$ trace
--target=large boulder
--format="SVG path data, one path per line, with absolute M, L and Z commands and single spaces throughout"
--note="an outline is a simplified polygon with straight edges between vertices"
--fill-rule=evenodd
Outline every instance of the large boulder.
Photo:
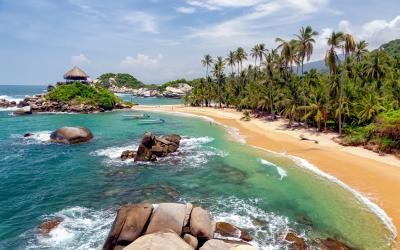
M 197 249 L 198 245 L 198 239 L 190 234 L 186 233 L 183 238 L 185 242 L 195 249 Z
M 115 249 L 116 246 L 126 246 L 137 239 L 142 234 L 147 223 L 152 213 L 153 209 L 152 204 L 136 204 L 122 207 L 119 211 L 103 247 L 104 250 L 109 250 Z
M 230 241 L 228 240 L 211 239 L 206 242 L 205 243 L 200 249 L 201 250 L 257 250 L 257 248 L 247 243 L 243 242 Z
M 215 227 L 215 222 L 213 221 L 211 213 L 209 211 L 205 210 L 200 207 L 195 207 L 192 211 L 190 218 L 190 231 L 192 235 L 200 239 L 204 240 L 208 240 L 213 238 L 214 237 Z
M 13 112 L 13 115 L 28 115 L 32 114 L 32 110 L 31 106 L 25 106 L 23 107 L 22 107 L 18 109 Z
M 146 132 L 144 135 L 142 140 L 138 148 L 137 152 L 135 156 L 135 161 L 155 161 L 159 157 L 165 156 L 170 153 L 176 152 L 179 146 L 181 138 L 180 136 L 175 134 L 156 137 L 150 132 Z M 126 158 L 122 156 L 121 154 L 121 158 Z
M 126 150 L 122 152 L 121 156 L 121 160 L 124 161 L 130 159 L 134 159 L 136 155 L 136 151 L 130 150 Z
M 92 139 L 93 135 L 89 129 L 81 127 L 63 127 L 51 133 L 50 137 L 50 141 L 60 143 L 69 144 L 73 144 L 86 142 Z
M 237 238 L 246 241 L 250 241 L 253 239 L 246 231 L 231 224 L 226 222 L 217 222 L 216 224 L 216 228 L 215 233 L 217 233 L 221 235 L 221 236 L 228 237 Z
M 182 229 L 187 225 L 190 212 L 192 209 L 192 204 L 188 203 L 187 204 L 165 203 L 161 203 L 155 210 L 151 218 L 147 229 L 145 234 L 150 234 L 161 231 L 165 229 L 171 229 L 179 235 L 183 234 L 182 233 Z
M 142 236 L 128 246 L 123 249 L 126 250 L 181 250 L 193 250 L 195 249 L 185 242 L 177 233 L 172 230 L 163 230 L 158 232 Z

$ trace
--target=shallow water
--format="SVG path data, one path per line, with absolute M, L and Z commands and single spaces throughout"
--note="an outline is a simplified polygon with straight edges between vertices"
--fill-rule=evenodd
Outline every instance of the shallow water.
M 127 113 L 123 111 L 85 115 L 79 114 L 46 114 L 21 117 L 10 117 L 5 111 L 0 113 L 0 249 L 100 249 L 114 218 L 117 208 L 122 204 L 140 202 L 191 202 L 196 205 L 201 205 L 212 211 L 217 220 L 224 220 L 246 229 L 256 238 L 254 244 L 263 249 L 286 249 L 287 243 L 281 239 L 288 230 L 294 230 L 309 239 L 334 237 L 361 249 L 393 249 L 395 244 L 390 230 L 374 212 L 346 189 L 307 169 L 298 165 L 287 157 L 252 148 L 233 139 L 233 130 L 229 131 L 204 119 L 170 114 L 150 113 L 153 119 L 165 119 L 166 123 L 162 125 L 139 125 L 139 120 L 124 120 L 122 115 Z M 153 163 L 120 162 L 119 157 L 123 150 L 136 148 L 145 130 L 158 134 L 176 133 L 184 136 L 179 152 Z M 91 142 L 79 145 L 59 145 L 46 142 L 50 132 L 62 126 L 84 126 L 90 128 L 95 136 Z M 56 217 L 62 218 L 64 222 L 48 236 L 38 235 L 36 228 L 42 221 Z M 22 138 L 23 133 L 35 133 L 31 138 Z

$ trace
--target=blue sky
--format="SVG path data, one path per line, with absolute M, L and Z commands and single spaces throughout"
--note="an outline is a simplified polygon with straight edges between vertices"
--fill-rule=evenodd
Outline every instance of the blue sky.
M 326 50 L 326 38 L 333 29 L 353 33 L 357 39 L 366 39 L 372 49 L 387 41 L 400 37 L 400 0 L 217 0 L 43 0 L 0 0 L 0 59 L 1 77 L 0 84 L 50 84 L 62 79 L 62 74 L 74 65 L 81 66 L 93 79 L 105 72 L 124 72 L 132 74 L 147 83 L 158 83 L 182 77 L 191 79 L 205 74 L 200 62 L 203 55 L 209 53 L 215 56 L 225 56 L 229 51 L 241 46 L 248 50 L 256 43 L 263 42 L 270 48 L 277 46 L 274 41 L 276 37 L 290 39 L 302 26 L 311 25 L 320 33 L 312 60 L 322 59 Z

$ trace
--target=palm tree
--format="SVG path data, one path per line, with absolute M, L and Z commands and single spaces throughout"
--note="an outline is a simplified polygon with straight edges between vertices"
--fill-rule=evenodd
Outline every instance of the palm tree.
M 242 67 L 243 61 L 247 60 L 247 54 L 243 48 L 241 47 L 239 47 L 235 52 L 236 62 L 238 63 L 238 67 L 240 64 L 240 72 L 242 71 Z M 239 75 L 240 75 L 239 71 L 238 74 Z
M 278 47 L 276 48 L 281 50 L 281 56 L 284 60 L 285 68 L 286 75 L 285 73 L 285 79 L 287 82 L 288 69 L 289 67 L 292 68 L 292 66 L 295 60 L 295 52 L 293 40 L 291 41 L 285 41 L 285 40 L 280 38 L 276 38 L 275 42 L 279 43 Z
M 250 54 L 252 58 L 254 58 L 255 61 L 254 64 L 255 69 L 257 65 L 257 60 L 259 53 L 260 48 L 259 44 L 257 44 L 251 49 L 251 53 Z
M 259 62 L 260 60 L 259 65 L 261 66 L 263 59 L 266 55 L 266 53 L 268 50 L 267 51 L 265 44 L 263 43 L 258 44 L 259 47 L 258 54 Z
M 336 74 L 339 61 L 339 58 L 337 54 L 336 49 L 341 48 L 343 40 L 343 33 L 341 32 L 332 32 L 331 36 L 329 37 L 327 42 L 330 47 L 327 51 L 325 58 L 325 64 L 328 66 L 330 79 Z M 329 99 L 330 91 L 330 81 L 328 84 L 328 97 Z
M 357 115 L 359 120 L 359 124 L 363 124 L 362 123 L 371 121 L 378 113 L 385 110 L 381 103 L 382 99 L 376 92 L 371 92 L 373 93 L 368 93 L 365 97 L 361 99 L 361 102 L 357 105 L 358 113 Z
M 229 52 L 226 59 L 225 60 L 227 64 L 227 65 L 231 67 L 231 74 L 233 77 L 234 73 L 233 68 L 234 67 L 236 63 L 236 59 L 235 52 L 233 51 L 229 51 Z
M 368 43 L 364 40 L 362 40 L 357 43 L 356 44 L 355 50 L 354 53 L 354 57 L 356 58 L 357 62 L 360 62 L 362 57 L 368 52 L 367 46 L 368 48 Z
M 224 70 L 225 64 L 224 59 L 220 56 L 218 56 L 216 61 L 212 72 L 214 77 L 216 78 L 218 90 L 218 98 L 219 106 L 221 109 L 222 105 L 222 98 L 221 87 L 224 75 Z
M 213 60 L 211 56 L 212 55 L 206 54 L 201 61 L 203 65 L 203 67 L 206 67 L 206 80 L 208 77 L 208 72 L 209 66 L 210 68 L 213 62 Z
M 297 37 L 298 41 L 299 63 L 300 61 L 301 69 L 302 83 L 303 91 L 304 105 L 305 103 L 305 94 L 304 75 L 304 60 L 307 60 L 307 63 L 311 58 L 311 56 L 313 52 L 313 45 L 315 42 L 314 36 L 318 35 L 318 32 L 314 31 L 313 30 L 311 26 L 307 26 L 306 28 L 302 27 L 300 30 L 300 34 L 298 35 L 294 35 Z

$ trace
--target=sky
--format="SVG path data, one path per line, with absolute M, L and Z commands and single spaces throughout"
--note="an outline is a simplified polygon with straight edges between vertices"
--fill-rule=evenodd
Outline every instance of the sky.
M 227 55 L 229 51 L 241 46 L 248 51 L 257 43 L 265 43 L 267 48 L 276 48 L 275 38 L 292 39 L 302 26 L 310 25 L 318 32 L 312 61 L 323 59 L 327 48 L 327 36 L 333 31 L 351 32 L 357 40 L 367 40 L 370 49 L 376 48 L 381 44 L 400 37 L 400 0 L 156 0 L 0 0 L 0 84 L 24 84 L 47 85 L 63 80 L 62 75 L 75 65 L 79 66 L 94 79 L 104 72 L 129 73 L 146 83 L 160 83 L 179 78 L 190 79 L 205 75 L 205 70 L 201 64 L 202 56 L 209 53 L 214 57 Z

